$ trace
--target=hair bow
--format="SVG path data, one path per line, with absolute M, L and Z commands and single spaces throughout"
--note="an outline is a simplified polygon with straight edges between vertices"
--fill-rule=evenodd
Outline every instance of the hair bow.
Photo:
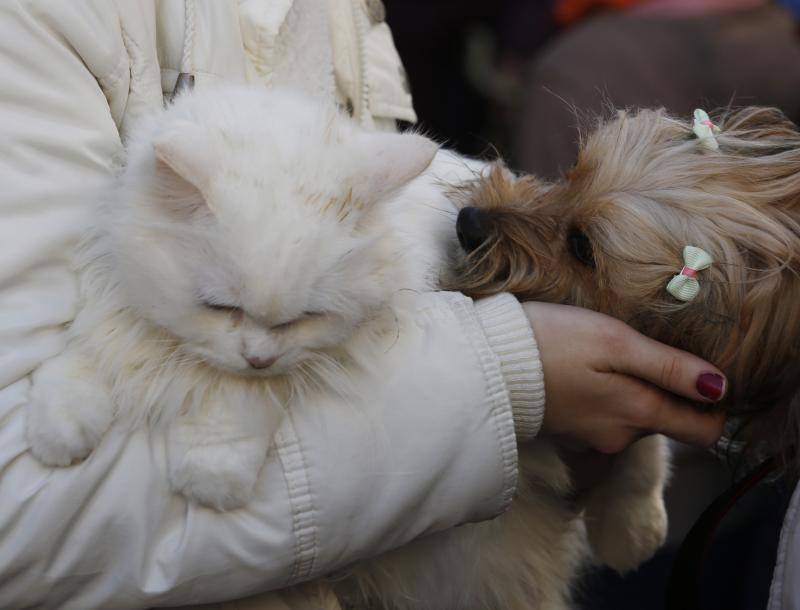
M 692 129 L 699 140 L 700 144 L 712 150 L 719 150 L 719 144 L 714 136 L 720 132 L 720 128 L 713 124 L 705 110 L 699 109 L 694 110 L 694 117 Z
M 699 292 L 700 286 L 699 282 L 696 278 L 697 273 L 710 267 L 713 262 L 712 257 L 705 251 L 699 248 L 692 246 L 684 246 L 683 253 L 684 266 L 681 270 L 678 275 L 673 276 L 667 286 L 667 290 L 672 296 L 681 301 L 687 302 L 693 300 Z

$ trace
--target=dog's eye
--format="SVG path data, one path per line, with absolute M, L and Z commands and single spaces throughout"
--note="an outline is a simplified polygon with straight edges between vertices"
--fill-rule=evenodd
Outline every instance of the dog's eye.
M 578 229 L 572 229 L 569 233 L 567 238 L 570 252 L 579 262 L 591 268 L 595 268 L 595 262 L 592 244 L 587 236 L 583 232 Z

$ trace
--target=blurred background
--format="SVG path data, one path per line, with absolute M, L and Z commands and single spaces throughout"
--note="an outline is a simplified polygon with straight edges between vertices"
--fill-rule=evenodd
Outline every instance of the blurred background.
M 571 167 L 576 157 L 579 127 L 592 125 L 592 118 L 613 108 L 662 106 L 689 122 L 693 109 L 756 104 L 777 106 L 796 122 L 800 119 L 800 0 L 384 0 L 387 18 L 407 72 L 420 124 L 427 134 L 468 155 L 488 157 L 502 156 L 512 168 L 553 179 Z M 620 576 L 599 568 L 588 570 L 578 594 L 578 606 L 585 610 L 659 610 L 664 607 L 664 593 L 678 546 L 703 509 L 745 470 L 689 448 L 676 447 L 674 476 L 668 493 L 670 538 L 666 548 L 635 573 Z M 763 483 L 736 505 L 725 519 L 702 566 L 703 610 L 754 610 L 765 609 L 782 517 L 790 493 L 782 480 Z

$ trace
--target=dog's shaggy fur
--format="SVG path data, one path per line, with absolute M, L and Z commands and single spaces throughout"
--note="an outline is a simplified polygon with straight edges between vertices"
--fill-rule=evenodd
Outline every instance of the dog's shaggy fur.
M 798 404 L 800 396 L 800 138 L 796 128 L 776 109 L 753 107 L 715 114 L 714 121 L 721 129 L 718 151 L 708 149 L 694 136 L 689 121 L 674 119 L 661 110 L 626 111 L 601 124 L 582 144 L 577 163 L 564 179 L 547 185 L 531 177 L 514 178 L 499 166 L 490 179 L 474 182 L 463 194 L 466 205 L 480 207 L 484 241 L 468 255 L 458 286 L 476 297 L 508 290 L 522 299 L 579 305 L 615 316 L 655 339 L 697 354 L 720 366 L 729 379 L 729 391 L 720 406 L 730 413 L 771 412 L 769 418 L 756 418 L 759 436 L 781 434 L 784 453 L 794 453 L 798 435 Z M 687 303 L 676 300 L 664 288 L 683 265 L 681 251 L 686 244 L 701 247 L 712 255 L 715 263 L 697 276 L 702 287 L 697 298 Z

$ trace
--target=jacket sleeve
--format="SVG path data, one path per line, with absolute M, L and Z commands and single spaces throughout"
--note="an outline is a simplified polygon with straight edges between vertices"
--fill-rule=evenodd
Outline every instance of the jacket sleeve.
M 505 295 L 477 304 L 458 294 L 441 293 L 416 296 L 416 313 L 378 363 L 358 403 L 330 398 L 295 408 L 281 429 L 274 449 L 261 472 L 254 500 L 244 509 L 227 513 L 196 507 L 168 490 L 163 437 L 141 430 L 131 435 L 113 428 L 85 463 L 66 469 L 43 468 L 29 453 L 24 432 L 31 371 L 62 348 L 63 326 L 73 317 L 76 304 L 75 279 L 69 267 L 69 253 L 92 208 L 92 196 L 109 178 L 122 147 L 114 114 L 122 112 L 109 92 L 120 86 L 156 94 L 127 69 L 127 52 L 117 18 L 106 1 L 82 2 L 56 20 L 48 12 L 66 4 L 12 1 L 0 4 L 0 182 L 4 188 L 0 201 L 0 608 L 119 609 L 206 602 L 284 586 L 319 575 L 425 534 L 460 523 L 490 518 L 505 509 L 513 493 L 516 473 L 515 422 L 525 435 L 534 434 L 541 417 L 542 384 L 529 327 L 517 302 Z M 90 54 L 80 48 L 91 39 L 96 47 Z
M 113 428 L 85 463 L 65 469 L 44 468 L 30 456 L 24 437 L 27 378 L 0 390 L 0 607 L 35 607 L 69 609 L 134 608 L 208 602 L 275 588 L 306 580 L 407 542 L 419 536 L 465 522 L 489 519 L 507 508 L 516 484 L 516 450 L 509 387 L 503 372 L 503 359 L 493 350 L 486 333 L 492 315 L 457 293 L 418 295 L 414 322 L 402 328 L 393 346 L 359 385 L 360 400 L 320 399 L 294 407 L 279 433 L 272 453 L 260 474 L 254 499 L 243 509 L 224 514 L 193 505 L 169 491 L 163 437 L 142 430 L 131 434 Z M 516 301 L 503 294 L 491 302 L 492 307 L 519 309 L 519 323 L 526 322 Z

